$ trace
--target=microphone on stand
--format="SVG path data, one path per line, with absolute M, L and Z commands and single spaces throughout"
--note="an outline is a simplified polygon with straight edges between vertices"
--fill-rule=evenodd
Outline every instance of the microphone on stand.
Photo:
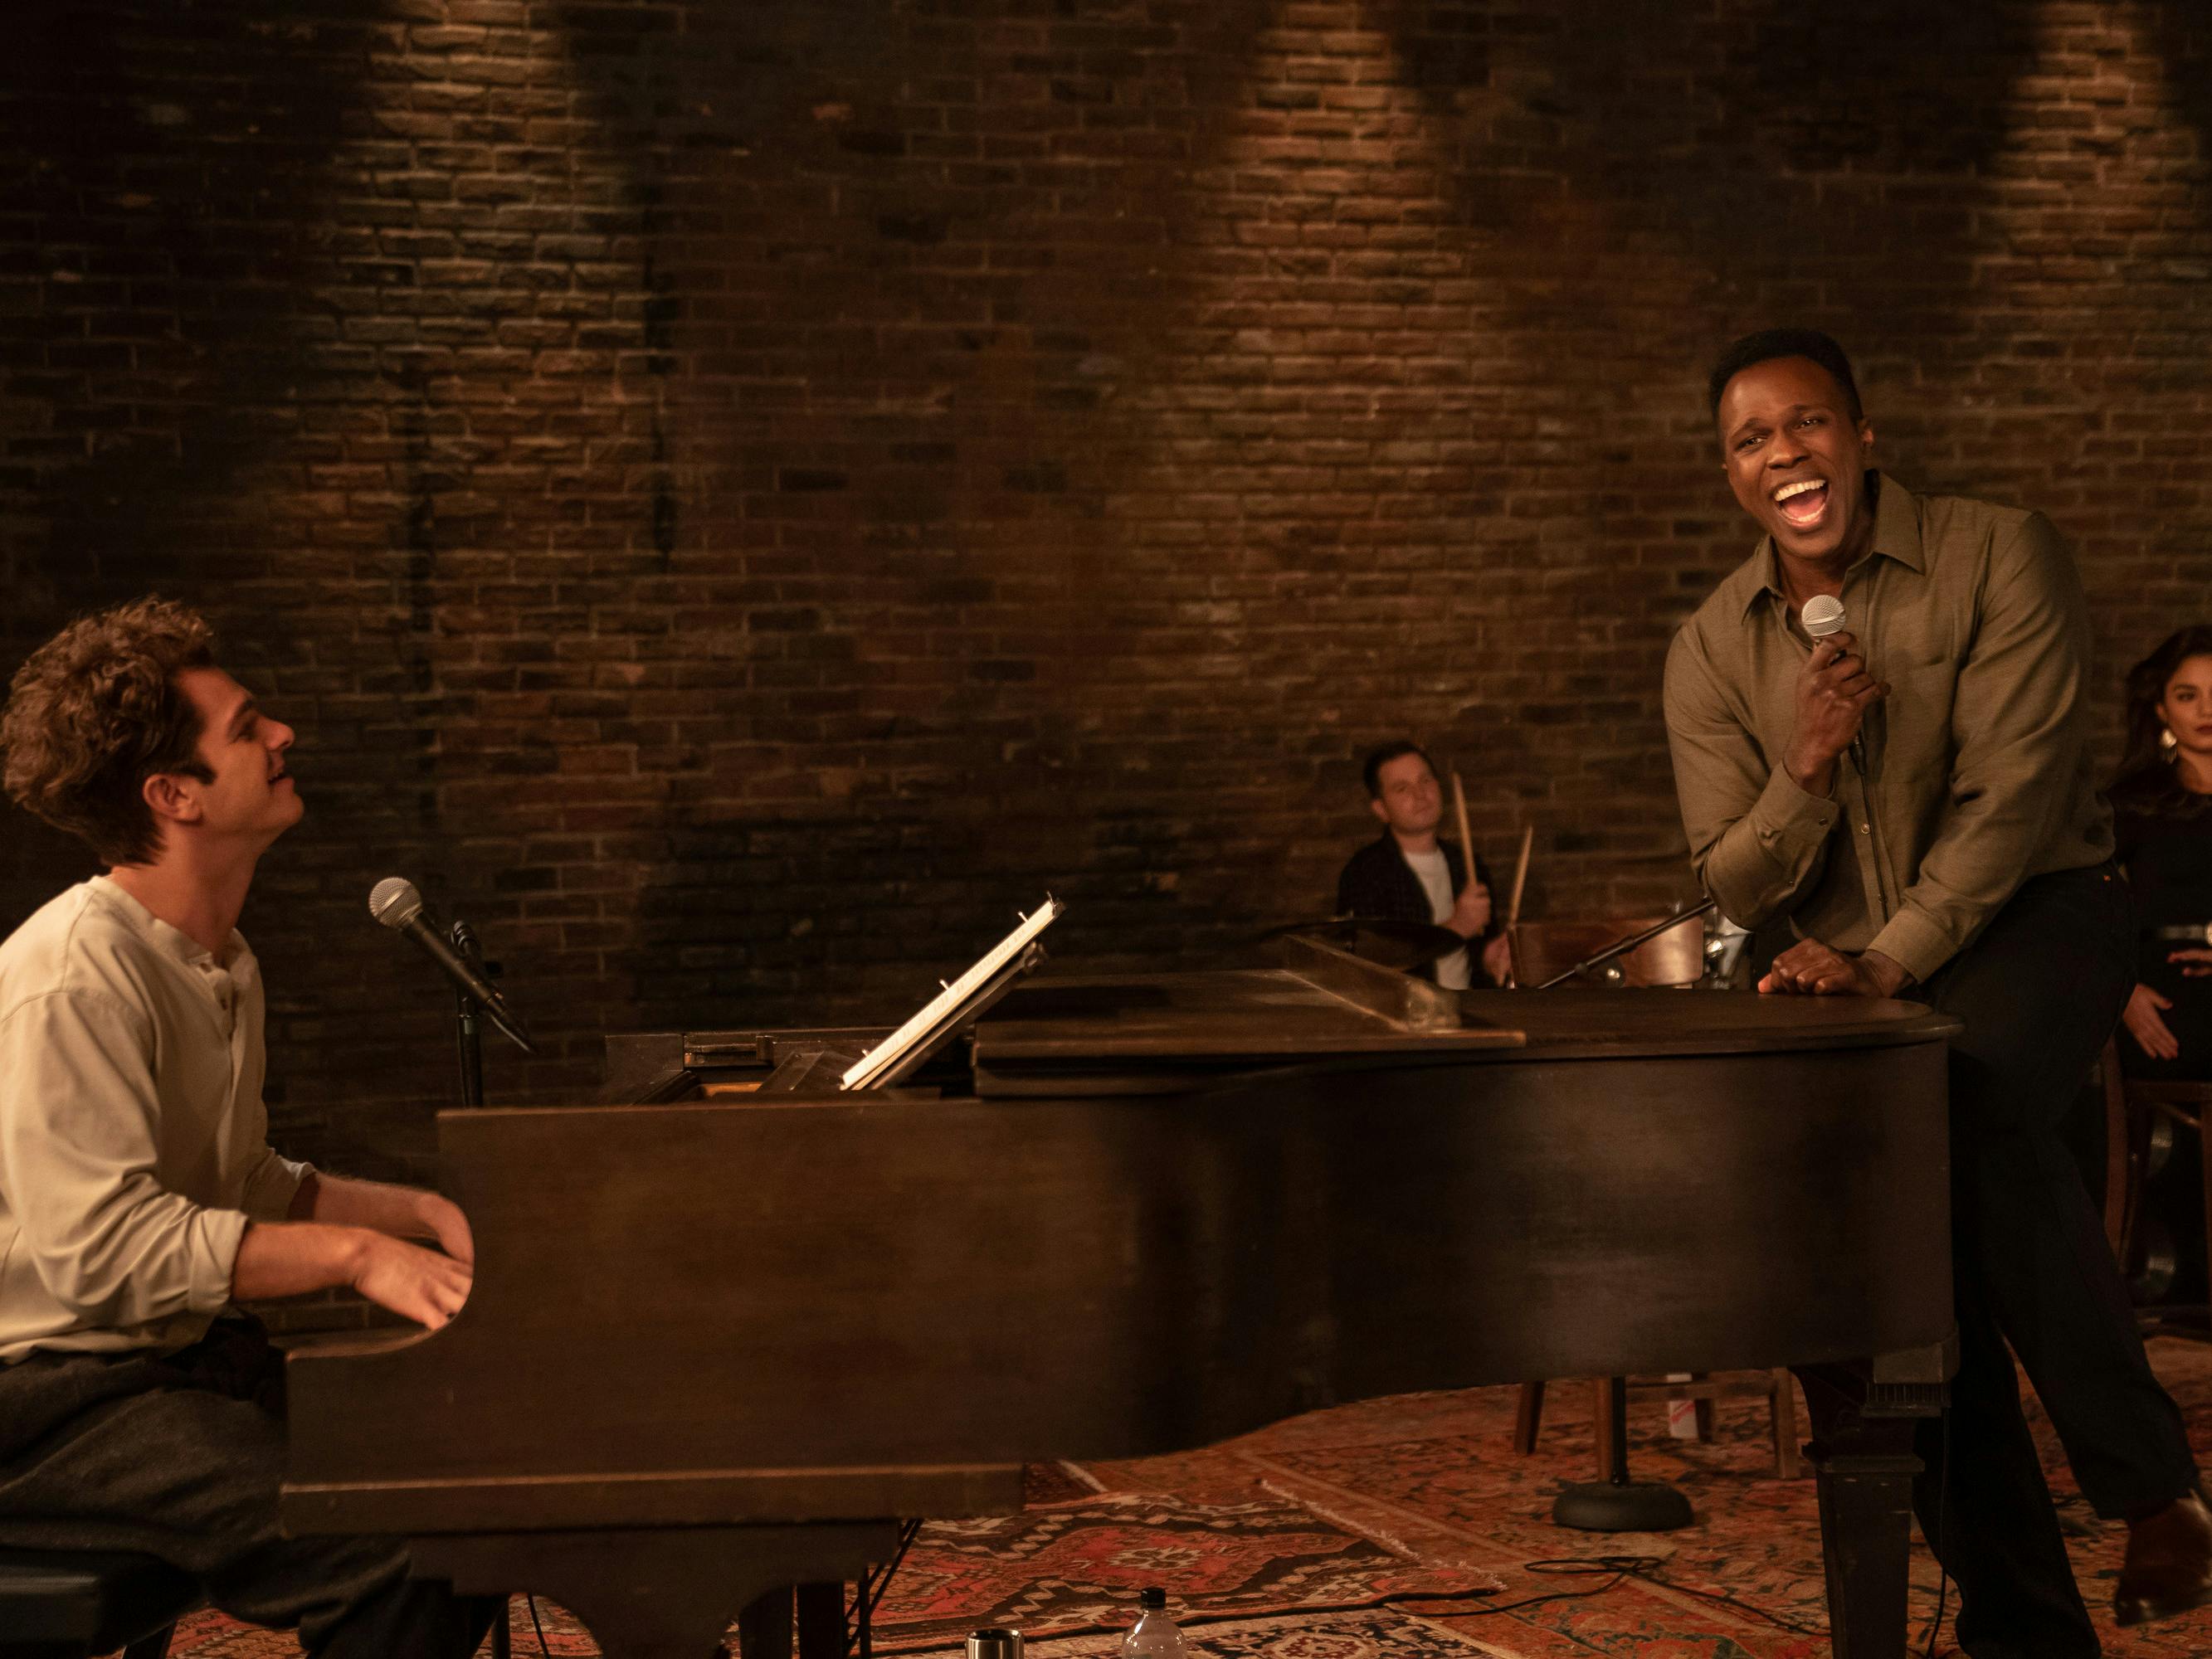
M 1806 633 L 1816 644 L 1844 629 L 1847 611 L 1838 598 L 1821 593 L 1808 600 L 1800 611 L 1800 620 Z M 1855 768 L 1863 775 L 1866 769 L 1863 731 L 1854 731 L 1849 748 Z
M 369 914 L 381 925 L 410 938 L 428 954 L 453 982 L 481 1006 L 491 1023 L 526 1053 L 535 1053 L 522 1021 L 510 1012 L 478 964 L 455 949 L 422 919 L 424 902 L 416 885 L 404 878 L 390 877 L 377 883 L 368 899 Z

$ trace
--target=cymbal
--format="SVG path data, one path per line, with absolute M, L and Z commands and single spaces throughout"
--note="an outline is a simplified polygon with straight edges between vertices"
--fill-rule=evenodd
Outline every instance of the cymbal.
M 1468 946 L 1469 941 L 1449 929 L 1432 925 L 1374 919 L 1340 917 L 1289 924 L 1268 930 L 1261 939 L 1291 935 L 1309 937 L 1382 966 L 1401 969 L 1423 966 Z

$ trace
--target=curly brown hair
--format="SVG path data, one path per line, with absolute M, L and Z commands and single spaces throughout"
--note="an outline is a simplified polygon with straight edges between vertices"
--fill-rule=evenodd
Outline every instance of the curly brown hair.
M 201 721 L 176 678 L 185 669 L 213 665 L 214 632 L 204 617 L 185 606 L 150 596 L 80 618 L 36 650 L 14 676 L 0 725 L 6 793 L 31 813 L 85 842 L 109 865 L 145 863 L 160 850 L 160 829 L 142 793 L 148 778 L 179 773 L 210 781 L 214 773 L 196 757 Z

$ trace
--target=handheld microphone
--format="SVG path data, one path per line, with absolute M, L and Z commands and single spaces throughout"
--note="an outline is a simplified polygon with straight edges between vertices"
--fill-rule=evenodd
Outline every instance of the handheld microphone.
M 1808 600 L 1800 611 L 1800 620 L 1805 632 L 1817 645 L 1820 641 L 1843 630 L 1846 621 L 1845 609 L 1839 599 L 1822 593 Z M 1855 768 L 1863 775 L 1865 769 L 1865 752 L 1863 731 L 1855 731 L 1850 740 L 1850 751 Z
M 510 1012 L 478 965 L 467 958 L 422 920 L 423 899 L 413 884 L 404 878 L 392 877 L 377 882 L 368 899 L 369 914 L 381 925 L 410 938 L 428 954 L 453 982 L 481 1006 L 490 1022 L 526 1053 L 535 1053 L 522 1021 Z

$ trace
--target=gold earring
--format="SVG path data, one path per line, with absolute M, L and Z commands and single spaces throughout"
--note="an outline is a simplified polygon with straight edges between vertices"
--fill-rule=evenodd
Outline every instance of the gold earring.
M 2177 738 L 2170 728 L 2162 726 L 2158 745 L 2162 757 L 2171 759 L 2178 753 L 2179 744 Z

